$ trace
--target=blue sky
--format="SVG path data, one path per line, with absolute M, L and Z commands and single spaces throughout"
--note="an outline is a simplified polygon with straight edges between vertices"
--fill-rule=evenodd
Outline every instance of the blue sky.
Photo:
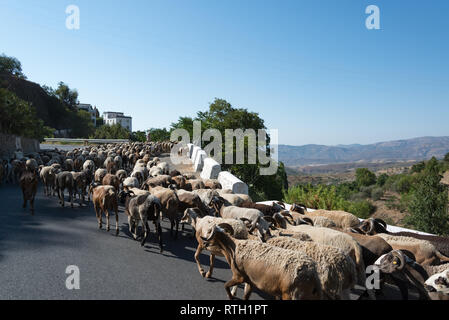
M 449 135 L 449 40 L 449 0 L 380 0 L 240 1 L 209 1 L 134 0 L 128 1 L 0 0 L 0 53 L 18 57 L 29 80 L 54 87 L 62 80 L 78 90 L 80 101 L 98 106 L 101 111 L 123 111 L 133 117 L 133 130 L 143 130 L 152 127 L 166 127 L 183 115 L 194 116 L 197 111 L 206 109 L 215 97 L 224 98 L 234 105 L 258 112 L 269 128 L 279 129 L 279 142 L 285 144 L 337 144 L 366 143 L 422 136 L 436 136 Z M 381 30 L 368 30 L 365 26 L 365 8 L 372 3 L 380 8 Z M 80 30 L 69 30 L 65 28 L 66 8 L 70 3 L 80 7 Z

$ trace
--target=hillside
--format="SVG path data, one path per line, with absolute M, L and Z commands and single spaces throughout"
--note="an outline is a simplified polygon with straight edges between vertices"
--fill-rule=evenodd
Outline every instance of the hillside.
M 29 102 L 36 108 L 37 116 L 44 121 L 44 125 L 57 129 L 64 129 L 70 126 L 70 117 L 68 116 L 68 112 L 61 104 L 57 98 L 49 95 L 39 84 L 12 76 L 4 73 L 0 73 L 0 88 L 4 88 L 16 94 L 21 99 Z
M 315 164 L 327 164 L 357 162 L 379 162 L 421 160 L 428 159 L 434 156 L 441 159 L 449 150 L 449 137 L 421 137 L 419 138 L 382 142 L 366 145 L 340 145 L 336 146 L 314 145 L 295 146 L 283 145 L 279 145 L 279 160 L 283 162 L 287 166 L 299 166 Z

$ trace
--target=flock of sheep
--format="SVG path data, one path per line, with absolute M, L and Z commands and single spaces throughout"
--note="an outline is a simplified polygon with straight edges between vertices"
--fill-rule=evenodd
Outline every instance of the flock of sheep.
M 310 210 L 299 204 L 288 205 L 281 202 L 254 203 L 249 196 L 223 189 L 217 180 L 197 178 L 195 174 L 169 170 L 169 164 L 158 159 L 161 154 L 170 152 L 175 144 L 171 142 L 129 143 L 82 148 L 71 151 L 45 151 L 26 158 L 3 163 L 0 167 L 0 180 L 19 184 L 23 192 L 24 208 L 30 201 L 31 213 L 34 214 L 34 199 L 40 179 L 46 196 L 58 196 L 61 206 L 65 205 L 64 193 L 68 191 L 71 207 L 78 197 L 79 206 L 92 199 L 100 230 L 103 225 L 103 213 L 106 217 L 106 229 L 110 230 L 110 212 L 115 214 L 115 234 L 119 235 L 118 206 L 123 205 L 132 237 L 144 245 L 150 231 L 149 221 L 153 222 L 162 253 L 163 247 L 161 219 L 168 219 L 171 224 L 171 237 L 178 238 L 179 224 L 190 224 L 198 244 L 194 257 L 200 274 L 207 278 L 212 276 L 215 256 L 224 256 L 232 271 L 232 278 L 223 285 L 230 300 L 237 297 L 238 284 L 244 284 L 243 298 L 248 300 L 254 287 L 278 299 L 291 300 L 349 299 L 349 294 L 356 284 L 366 287 L 367 279 L 366 267 L 376 265 L 379 271 L 380 286 L 366 291 L 371 300 L 382 295 L 386 283 L 398 285 L 403 299 L 408 299 L 409 289 L 417 290 L 420 299 L 449 300 L 449 238 L 407 232 L 395 233 L 388 232 L 386 223 L 379 219 L 368 219 L 362 222 L 352 214 L 340 211 Z M 203 250 L 210 251 L 210 266 L 207 273 L 200 264 L 199 256 Z M 181 147 L 180 154 L 187 149 Z

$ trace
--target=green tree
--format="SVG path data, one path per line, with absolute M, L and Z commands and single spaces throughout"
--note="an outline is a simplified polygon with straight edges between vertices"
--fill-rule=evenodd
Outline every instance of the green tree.
M 144 131 L 136 131 L 131 134 L 131 140 L 133 141 L 142 142 L 146 142 L 146 132 Z
M 366 168 L 357 168 L 356 171 L 356 182 L 359 187 L 364 186 L 368 186 L 372 185 L 376 183 L 376 175 L 368 169 Z
M 108 125 L 104 125 L 96 129 L 94 134 L 90 137 L 92 138 L 97 139 L 130 139 L 131 137 L 131 133 L 125 128 L 124 128 L 119 124 L 115 124 L 110 126 Z
M 447 153 L 444 157 L 444 161 L 449 162 L 449 153 Z
M 5 56 L 7 55 L 3 54 L 1 55 L 0 56 L 0 73 L 7 73 L 15 76 L 22 79 L 26 79 L 26 76 L 23 74 L 22 69 L 21 63 L 17 58 L 13 57 Z
M 71 123 L 71 136 L 78 138 L 87 138 L 94 133 L 95 129 L 93 123 L 92 123 L 90 114 L 84 110 L 79 110 L 76 112 L 72 112 L 71 115 L 72 120 Z
M 0 132 L 8 134 L 18 135 L 30 138 L 34 138 L 42 141 L 44 137 L 51 137 L 54 129 L 44 126 L 44 122 L 37 117 L 35 108 L 29 103 L 19 98 L 13 93 L 0 87 Z
M 186 117 L 180 117 L 176 123 L 172 123 L 171 130 L 181 128 L 188 131 L 192 140 L 193 136 L 193 121 L 197 120 L 201 122 L 201 133 L 208 129 L 216 129 L 222 134 L 222 143 L 224 143 L 226 129 L 242 129 L 244 132 L 247 128 L 256 130 L 256 135 L 258 129 L 266 129 L 263 119 L 259 117 L 258 113 L 251 112 L 244 108 L 235 108 L 230 103 L 223 99 L 216 98 L 209 106 L 208 110 L 198 112 L 196 118 Z M 256 164 L 248 164 L 248 140 L 246 137 L 242 143 L 234 142 L 232 148 L 234 152 L 234 160 L 237 150 L 244 152 L 244 164 L 225 164 L 225 148 L 223 144 L 222 153 L 222 169 L 229 171 L 248 184 L 250 193 L 253 196 L 257 199 L 261 198 L 265 199 L 282 200 L 282 190 L 288 185 L 284 166 L 277 163 L 278 169 L 275 175 L 269 176 L 264 176 L 260 175 L 260 169 L 262 166 L 257 156 Z M 264 145 L 257 145 L 257 147 L 269 149 L 269 135 Z M 203 142 L 202 148 L 206 146 L 209 142 Z
M 152 141 L 156 141 L 155 142 L 159 141 L 159 142 L 163 141 L 167 141 L 170 140 L 170 131 L 169 131 L 165 128 L 152 128 L 149 130 L 151 142 Z
M 377 180 L 376 184 L 381 187 L 383 187 L 385 184 L 389 176 L 385 173 L 380 174 L 377 178 Z
M 422 161 L 412 166 L 411 171 L 411 173 L 420 173 L 423 169 L 424 171 L 424 169 L 426 165 L 424 161 Z
M 73 89 L 70 89 L 68 85 L 63 82 L 59 82 L 58 87 L 54 92 L 56 96 L 57 96 L 64 106 L 68 107 L 71 110 L 76 110 L 76 106 L 78 103 L 78 94 L 77 90 Z
M 440 183 L 441 177 L 439 173 L 439 165 L 437 160 L 433 157 L 427 164 L 420 179 L 419 178 L 410 197 L 409 204 L 409 213 L 406 217 L 405 221 L 417 229 L 426 232 L 442 235 L 447 235 L 449 232 L 449 218 L 447 210 L 448 200 L 448 191 L 446 187 Z

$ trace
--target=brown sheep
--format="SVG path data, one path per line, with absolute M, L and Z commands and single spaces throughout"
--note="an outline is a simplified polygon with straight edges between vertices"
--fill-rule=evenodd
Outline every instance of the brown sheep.
M 107 173 L 102 180 L 102 185 L 108 185 L 112 186 L 118 191 L 120 188 L 120 181 L 118 177 L 114 174 Z
M 36 175 L 34 173 L 26 171 L 21 176 L 19 180 L 19 183 L 22 190 L 23 198 L 23 208 L 26 208 L 27 202 L 28 200 L 30 203 L 30 207 L 31 215 L 34 215 L 34 200 L 37 190 L 38 183 L 38 179 Z
M 92 198 L 96 215 L 98 221 L 99 229 L 102 229 L 102 213 L 105 213 L 107 220 L 107 230 L 109 233 L 110 229 L 109 210 L 113 210 L 115 214 L 116 220 L 116 237 L 119 233 L 118 220 L 118 199 L 117 195 L 116 190 L 113 186 L 98 186 L 93 189 L 93 194 Z

